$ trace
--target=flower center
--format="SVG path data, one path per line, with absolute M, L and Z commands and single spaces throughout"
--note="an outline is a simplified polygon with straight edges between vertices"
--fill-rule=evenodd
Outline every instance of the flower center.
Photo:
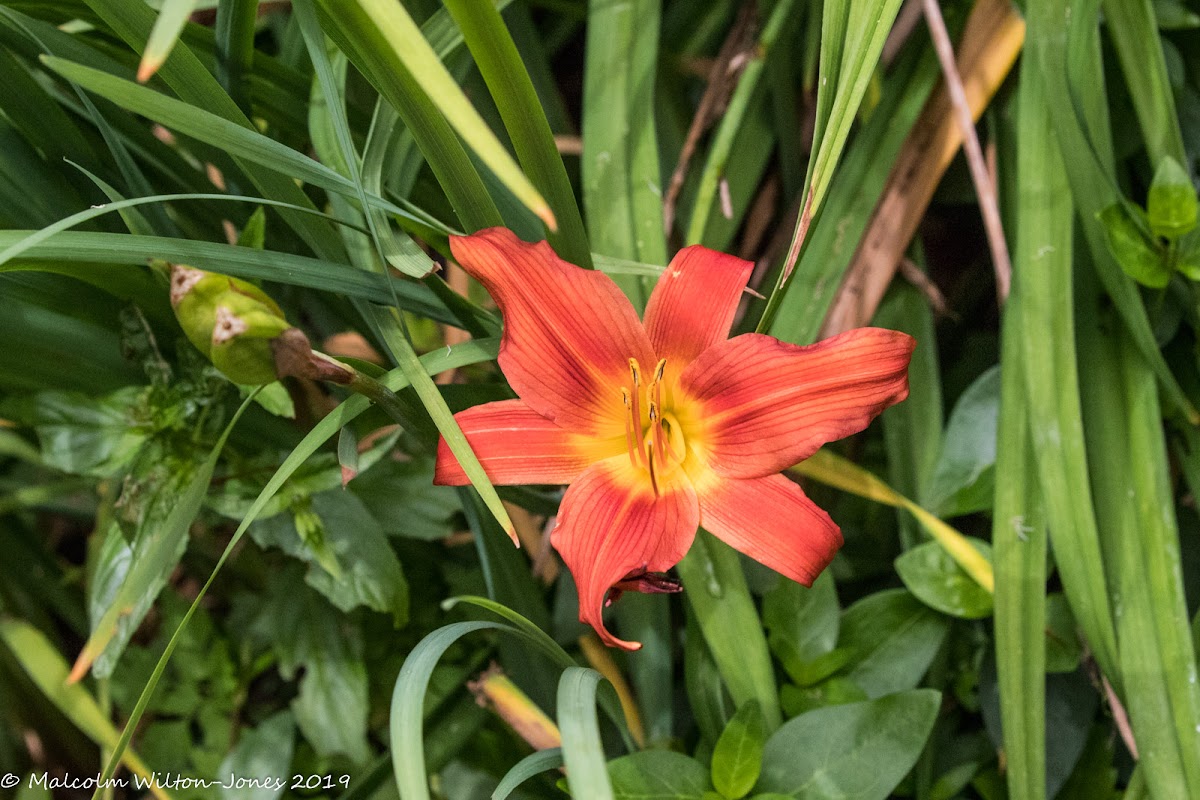
M 659 361 L 648 384 L 643 386 L 641 370 L 637 360 L 632 357 L 629 361 L 632 388 L 621 387 L 622 400 L 626 410 L 625 422 L 627 449 L 631 464 L 647 473 L 653 491 L 658 497 L 660 481 L 675 471 L 682 463 L 686 455 L 687 448 L 683 430 L 676 417 L 663 404 L 663 380 L 666 367 L 666 358 Z

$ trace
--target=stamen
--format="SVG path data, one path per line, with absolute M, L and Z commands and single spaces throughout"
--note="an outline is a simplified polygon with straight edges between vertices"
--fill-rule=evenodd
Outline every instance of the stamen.
M 638 459 L 635 453 L 640 454 L 640 448 L 635 439 L 634 428 L 631 413 L 631 404 L 629 391 L 625 387 L 621 387 L 621 391 L 623 403 L 627 411 L 625 418 L 625 430 L 627 445 L 627 450 L 632 466 L 636 468 L 639 466 Z
M 662 419 L 660 415 L 658 404 L 656 400 L 651 400 L 649 412 L 650 424 L 650 438 L 653 445 L 653 450 L 660 462 L 666 463 L 662 423 Z
M 654 464 L 652 445 L 647 443 L 648 469 L 652 487 L 656 498 L 660 496 Z
M 642 421 L 640 405 L 640 388 L 641 384 L 639 364 L 635 358 L 630 358 L 629 363 L 633 384 L 633 388 L 630 394 L 631 398 L 630 409 L 632 417 L 633 433 L 638 444 L 637 451 L 641 453 L 640 444 L 642 436 Z

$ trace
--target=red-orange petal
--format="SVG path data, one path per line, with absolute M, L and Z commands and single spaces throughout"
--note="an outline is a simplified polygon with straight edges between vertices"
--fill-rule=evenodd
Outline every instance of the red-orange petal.
M 699 246 L 690 246 L 678 252 L 657 283 L 646 307 L 645 328 L 658 355 L 680 370 L 705 350 L 727 338 L 741 298 L 753 268 L 752 262 Z
M 809 499 L 798 485 L 780 474 L 762 478 L 750 479 L 715 478 L 698 491 L 702 526 L 732 547 L 789 578 L 809 586 L 832 559 L 843 542 L 839 528 L 826 513 Z
M 630 386 L 629 358 L 637 358 L 645 372 L 654 368 L 653 350 L 633 307 L 612 280 L 600 272 L 581 269 L 560 259 L 546 242 L 526 244 L 505 228 L 491 228 L 466 237 L 450 237 L 451 251 L 464 269 L 483 284 L 504 314 L 504 327 L 498 362 L 514 391 L 539 414 L 570 429 L 602 437 L 623 435 L 625 412 L 620 393 L 621 386 Z
M 792 345 L 758 333 L 739 336 L 710 348 L 680 376 L 688 427 L 696 432 L 695 448 L 718 474 L 735 478 L 756 478 L 776 473 L 812 455 L 822 445 L 860 431 L 884 409 L 904 399 L 908 393 L 907 369 L 916 340 L 901 332 L 877 328 L 859 328 L 806 347 Z
M 619 640 L 603 626 L 602 612 L 607 592 L 630 573 L 645 572 L 666 572 L 688 552 L 700 520 L 695 490 L 680 470 L 672 481 L 660 482 L 657 498 L 645 474 L 630 465 L 626 455 L 598 462 L 568 488 L 560 507 L 559 519 L 550 539 L 572 573 L 578 589 L 581 621 L 592 626 L 605 644 L 636 651 L 641 643 Z
M 595 459 L 582 437 L 568 431 L 537 413 L 521 400 L 507 400 L 477 405 L 454 416 L 493 484 L 509 485 L 524 484 L 567 484 L 580 476 Z M 469 480 L 443 438 L 439 439 L 434 483 L 441 485 L 466 485 Z M 624 452 L 624 443 L 618 442 L 615 451 Z

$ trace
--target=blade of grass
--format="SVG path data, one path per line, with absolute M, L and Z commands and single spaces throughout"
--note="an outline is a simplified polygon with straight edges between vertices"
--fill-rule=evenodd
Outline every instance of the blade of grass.
M 243 128 L 252 129 L 253 125 L 224 91 L 196 56 L 185 45 L 177 44 L 159 70 L 159 74 L 183 102 L 209 111 Z M 89 7 L 128 45 L 139 52 L 148 38 L 156 16 L 148 6 L 136 4 L 131 5 L 119 0 L 86 0 Z M 265 197 L 303 206 L 312 206 L 311 201 L 286 173 L 264 170 L 235 156 L 240 167 Z M 315 220 L 309 215 L 298 215 L 286 210 L 281 212 L 285 220 L 319 257 L 336 261 L 342 253 L 341 242 L 331 227 Z
M 1173 502 L 1166 484 L 1166 459 L 1161 440 L 1161 418 L 1154 382 L 1147 380 L 1149 369 L 1131 347 L 1111 337 L 1098 286 L 1089 275 L 1079 278 L 1079 326 L 1081 366 L 1085 367 L 1085 420 L 1097 507 L 1115 599 L 1119 602 L 1117 618 L 1122 691 L 1144 777 L 1156 797 L 1190 796 L 1195 793 L 1188 773 L 1197 760 L 1195 726 L 1200 720 L 1200 706 L 1195 691 L 1196 666 L 1179 571 L 1178 531 L 1174 523 Z
M 1001 359 L 1001 388 L 992 533 L 995 576 L 994 617 L 997 675 L 1004 750 L 1008 768 L 1009 798 L 1025 800 L 1044 800 L 1046 792 L 1046 735 L 1045 702 L 1047 534 L 1030 434 L 1024 374 L 1020 366 L 1026 327 L 1023 323 L 1024 281 L 1016 281 L 1004 308 Z
M 546 201 L 520 169 L 468 100 L 402 5 L 386 0 L 353 0 L 342 5 L 356 7 L 356 24 L 366 23 L 374 27 L 370 35 L 389 48 L 423 94 L 434 104 L 445 119 L 505 186 L 552 231 L 557 229 L 556 217 Z
M 1171 87 L 1152 0 L 1105 0 L 1102 4 L 1105 18 L 1143 135 L 1152 165 L 1156 166 L 1167 156 L 1182 164 L 1188 163 Z
M 413 387 L 430 417 L 486 506 L 516 547 L 521 546 L 513 523 L 499 496 L 433 380 L 423 369 L 420 360 L 407 336 L 396 325 L 396 310 L 376 306 L 373 311 L 373 321 L 377 326 L 391 355 Z
M 972 546 L 965 536 L 931 513 L 897 492 L 873 474 L 854 463 L 835 454 L 827 449 L 822 449 L 805 461 L 793 467 L 791 471 L 859 496 L 894 507 L 906 509 L 972 579 L 989 592 L 994 591 L 994 578 L 992 565 L 987 558 Z
M 372 301 L 390 294 L 388 282 L 383 276 L 349 269 L 344 265 L 292 254 L 190 240 L 118 234 L 64 231 L 26 250 L 22 259 L 8 262 L 2 270 L 54 269 L 56 262 L 71 262 L 81 266 L 92 264 L 123 265 L 143 269 L 150 259 L 160 259 L 243 278 L 275 281 Z M 393 279 L 395 291 L 405 309 L 452 325 L 463 324 L 458 313 L 453 311 L 426 286 Z M 36 232 L 26 231 L 0 231 L 0 248 L 7 248 Z M 485 312 L 475 318 L 493 328 Z
M 357 198 L 358 193 L 354 183 L 334 170 L 266 136 L 191 104 L 174 99 L 95 69 L 49 56 L 42 59 L 46 66 L 83 87 L 131 111 L 145 116 L 178 132 L 223 149 L 242 160 L 352 198 Z M 367 201 L 372 205 L 413 223 L 432 226 L 440 232 L 448 233 L 453 231 L 427 215 L 416 214 L 379 197 L 371 196 Z M 307 199 L 300 203 L 289 200 L 280 201 L 317 211 Z
M 586 268 L 592 267 L 587 237 L 571 183 L 555 144 L 551 128 L 533 85 L 506 25 L 491 0 L 447 0 L 446 6 L 456 21 L 497 106 L 519 162 L 534 185 L 547 199 L 560 228 L 548 236 L 552 246 L 565 260 Z
M 247 78 L 254 56 L 254 38 L 258 9 L 258 0 L 219 0 L 214 31 L 216 52 L 215 73 L 218 82 L 244 113 L 249 115 L 251 108 L 247 86 Z
M 744 67 L 739 80 L 713 139 L 703 171 L 686 237 L 687 244 L 703 242 L 706 227 L 718 194 L 719 185 L 723 178 L 733 145 L 744 122 L 747 111 L 753 101 L 761 96 L 762 81 L 768 60 L 780 56 L 774 45 L 794 12 L 795 0 L 780 0 L 772 10 L 751 57 Z
M 506 772 L 491 795 L 491 800 L 506 800 L 513 791 L 529 778 L 546 771 L 562 767 L 564 763 L 562 748 L 551 748 L 546 750 L 537 751 L 526 756 Z
M 678 564 L 677 570 L 685 587 L 684 596 L 694 613 L 722 679 L 727 687 L 736 707 L 752 699 L 760 703 L 770 732 L 776 730 L 782 721 L 773 667 L 761 621 L 750 593 L 736 551 L 702 529 L 685 558 Z
M 939 75 L 938 63 L 932 50 L 924 49 L 902 53 L 885 83 L 882 100 L 854 140 L 821 217 L 811 229 L 810 238 L 789 286 L 783 291 L 775 319 L 769 325 L 769 333 L 777 338 L 799 344 L 809 344 L 816 340 L 821 326 L 858 248 L 899 154 Z
M 658 163 L 653 100 L 660 19 L 658 4 L 649 0 L 629 0 L 625 2 L 589 3 L 583 99 L 581 172 L 584 209 L 594 251 L 613 257 L 658 264 L 666 262 L 666 244 L 662 229 L 661 174 Z M 637 278 L 616 280 L 638 309 L 645 305 L 648 286 Z
M 1116 686 L 1119 681 L 1116 640 L 1089 481 L 1082 426 L 1071 295 L 1073 211 L 1063 158 L 1053 143 L 1047 96 L 1040 81 L 1028 78 L 1021 83 L 1017 143 L 1018 208 L 1014 271 L 1023 283 L 1022 317 L 1024 357 L 1017 362 L 1024 372 L 1031 434 L 1053 549 L 1066 596 L 1101 669 Z M 1028 19 L 1030 33 L 1052 13 L 1053 0 L 1030 0 Z M 1047 68 L 1040 47 L 1026 50 L 1023 76 L 1041 76 Z
M 102 774 L 101 783 L 111 777 L 121 759 L 164 670 L 180 640 L 184 629 L 200 605 L 219 572 L 249 527 L 293 474 L 321 447 L 343 427 L 369 408 L 371 404 L 364 396 L 356 395 L 345 401 L 318 422 L 280 466 L 248 510 L 168 643 L 127 722 L 124 730 Z M 459 345 L 453 353 L 438 352 L 424 356 L 422 366 L 431 374 L 494 358 L 498 350 L 498 339 Z M 395 393 L 409 384 L 398 368 L 382 378 L 381 382 Z M 100 800 L 101 789 L 97 788 L 92 800 Z
M 759 332 L 768 330 L 782 299 L 781 290 L 785 288 L 799 259 L 812 220 L 820 210 L 853 123 L 902 0 L 826 0 L 822 20 L 822 50 L 813 156 L 809 163 L 805 184 L 805 197 L 783 267 L 759 325 Z
M 562 753 L 573 795 L 598 800 L 612 800 L 614 796 L 608 773 L 603 746 L 601 742 L 596 711 L 597 689 L 603 678 L 597 671 L 585 667 L 571 666 L 564 671 L 559 681 L 557 711 L 557 719 L 562 735 Z
M 1098 213 L 1122 199 L 1116 184 L 1113 150 L 1110 133 L 1097 23 L 1100 0 L 1060 0 L 1044 13 L 1037 28 L 1030 27 L 1029 49 L 1037 49 L 1045 66 L 1042 76 L 1056 140 L 1065 156 L 1066 168 L 1090 251 L 1100 277 L 1138 350 L 1152 367 L 1170 403 L 1195 424 L 1200 424 L 1200 414 L 1177 382 L 1158 349 L 1157 342 L 1136 285 L 1120 268 L 1108 249 Z
M 82 685 L 67 682 L 68 665 L 57 650 L 38 629 L 19 619 L 0 619 L 0 637 L 17 661 L 50 702 L 90 739 L 102 748 L 113 749 L 121 736 L 91 694 Z M 151 771 L 133 751 L 126 749 L 121 760 L 132 773 L 145 780 L 152 794 L 160 800 L 169 800 L 173 797 L 157 780 L 153 780 Z
M 152 77 L 167 58 L 178 40 L 183 29 L 196 5 L 196 0 L 163 0 L 147 40 L 137 72 L 137 80 L 143 84 Z
M 397 49 L 400 41 L 391 41 L 360 4 L 319 0 L 323 29 L 364 75 L 400 114 L 463 225 L 469 231 L 503 224 L 503 220 L 479 173 L 450 123 L 426 94 Z

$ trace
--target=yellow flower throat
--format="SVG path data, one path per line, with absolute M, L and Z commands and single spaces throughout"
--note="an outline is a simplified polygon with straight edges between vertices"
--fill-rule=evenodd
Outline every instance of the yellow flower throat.
M 682 463 L 686 455 L 686 443 L 680 423 L 663 402 L 663 380 L 666 367 L 666 358 L 657 363 L 651 380 L 645 388 L 646 414 L 644 419 L 642 409 L 643 391 L 641 371 L 637 359 L 629 358 L 632 387 L 621 387 L 622 400 L 626 410 L 625 429 L 627 448 L 631 464 L 647 473 L 655 495 L 659 496 L 659 481 L 674 472 Z

